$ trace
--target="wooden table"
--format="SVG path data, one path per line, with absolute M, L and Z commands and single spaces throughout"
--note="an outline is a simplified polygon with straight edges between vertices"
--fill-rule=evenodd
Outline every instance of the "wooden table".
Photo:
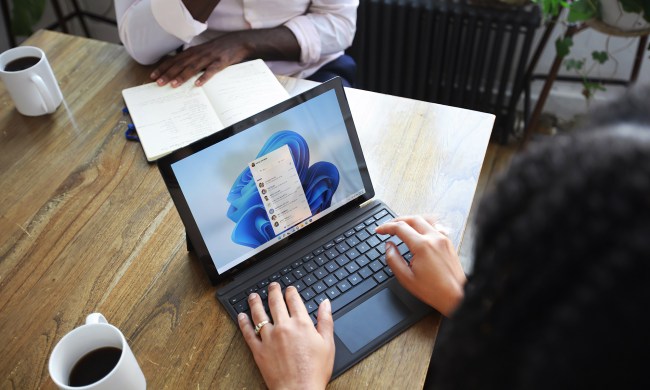
M 65 96 L 64 104 L 52 115 L 32 118 L 18 114 L 4 86 L 0 86 L 0 222 L 0 343 L 3 355 L 0 361 L 0 388 L 55 388 L 47 369 L 50 352 L 63 335 L 83 322 L 86 315 L 98 310 L 123 331 L 143 370 L 150 389 L 263 388 L 263 381 L 238 330 L 214 297 L 215 290 L 196 261 L 186 252 L 184 229 L 156 166 L 147 163 L 139 144 L 125 140 L 121 89 L 147 82 L 151 68 L 134 63 L 122 46 L 41 30 L 26 42 L 45 50 Z M 397 213 L 436 213 L 453 229 L 452 239 L 459 248 L 494 119 L 491 115 L 348 88 L 350 103 L 378 197 L 387 202 Z M 422 388 L 440 320 L 438 315 L 430 315 L 331 383 L 329 388 Z M 282 79 L 289 90 L 301 87 L 299 81 Z

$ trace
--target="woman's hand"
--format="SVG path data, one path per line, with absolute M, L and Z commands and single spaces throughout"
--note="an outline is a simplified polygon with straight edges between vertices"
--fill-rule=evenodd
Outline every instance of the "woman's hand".
M 292 285 L 285 290 L 286 304 L 278 283 L 272 282 L 268 289 L 268 301 L 273 323 L 268 318 L 259 295 L 253 293 L 248 298 L 253 323 L 249 319 L 245 314 L 239 314 L 238 319 L 240 328 L 267 385 L 271 389 L 324 389 L 329 381 L 333 369 L 335 350 L 333 334 L 333 322 L 330 303 L 328 299 L 321 303 L 318 310 L 318 323 L 316 329 L 297 290 Z M 253 324 L 263 324 L 263 321 L 269 321 L 259 329 L 259 335 L 254 331 Z
M 386 260 L 400 283 L 417 298 L 431 306 L 447 317 L 451 315 L 463 297 L 463 289 L 466 279 L 457 254 L 450 240 L 440 230 L 435 228 L 436 222 L 433 217 L 413 216 L 408 216 L 396 218 L 376 228 L 377 233 L 395 235 L 399 237 L 407 246 L 413 256 L 410 263 L 406 262 L 392 242 L 386 241 Z

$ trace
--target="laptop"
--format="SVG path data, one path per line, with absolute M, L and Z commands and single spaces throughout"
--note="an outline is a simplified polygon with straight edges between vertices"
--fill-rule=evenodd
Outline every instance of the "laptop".
M 333 313 L 336 350 L 333 379 L 432 311 L 400 286 L 385 260 L 385 242 L 394 241 L 407 261 L 412 257 L 408 249 L 397 237 L 377 235 L 374 228 L 396 216 L 388 206 L 376 199 L 346 96 L 340 79 L 336 78 L 159 159 L 158 166 L 186 229 L 188 248 L 201 263 L 212 283 L 219 286 L 215 295 L 235 323 L 238 312 L 249 312 L 246 296 L 255 291 L 266 301 L 268 284 L 275 280 L 284 288 L 292 284 L 297 288 L 315 325 L 318 303 L 330 298 Z

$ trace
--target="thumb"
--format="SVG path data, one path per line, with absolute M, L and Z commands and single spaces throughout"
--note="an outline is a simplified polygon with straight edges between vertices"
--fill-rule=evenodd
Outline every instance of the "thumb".
M 317 331 L 322 337 L 333 345 L 334 343 L 333 335 L 334 325 L 332 316 L 331 305 L 329 299 L 325 299 L 319 306 L 317 318 Z
M 407 262 L 399 253 L 399 252 L 393 242 L 387 241 L 386 244 L 386 260 L 388 265 L 392 270 L 398 280 L 403 286 L 407 286 L 411 284 L 414 276 L 412 271 L 409 267 Z

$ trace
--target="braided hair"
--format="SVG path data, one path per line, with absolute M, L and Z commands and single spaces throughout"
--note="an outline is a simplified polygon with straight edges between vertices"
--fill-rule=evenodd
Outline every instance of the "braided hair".
M 450 320 L 445 323 L 434 356 L 434 388 L 466 389 L 650 388 L 650 323 L 650 122 L 634 121 L 615 125 L 605 122 L 605 128 L 556 137 L 549 142 L 533 145 L 526 153 L 516 157 L 507 173 L 497 182 L 492 193 L 483 199 L 476 219 L 475 267 L 465 290 L 465 298 Z

